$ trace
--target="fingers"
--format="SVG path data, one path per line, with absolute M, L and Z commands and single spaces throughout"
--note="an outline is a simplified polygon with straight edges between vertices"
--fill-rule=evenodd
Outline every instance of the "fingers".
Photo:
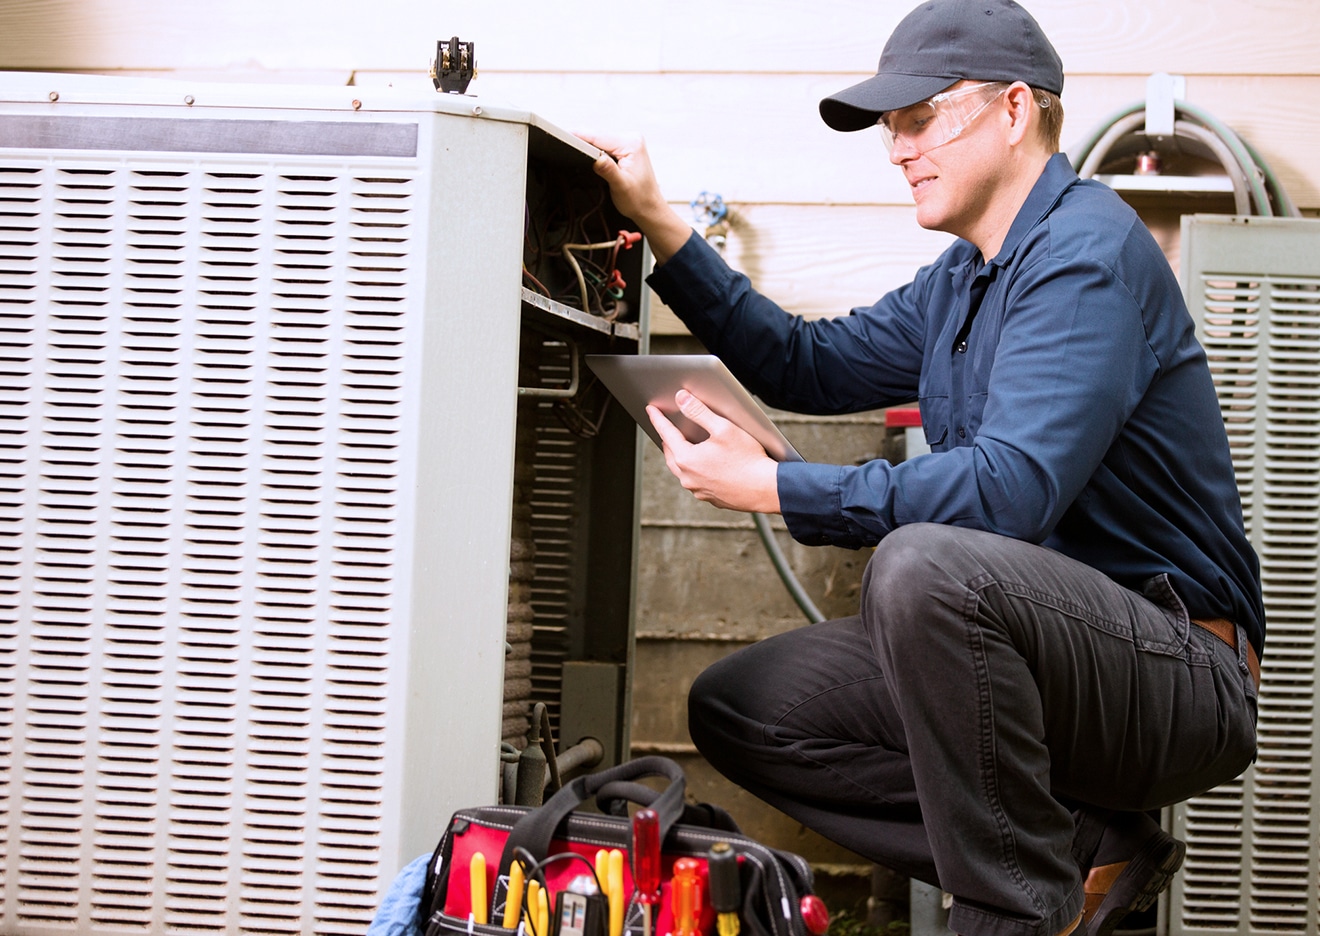
M 578 133 L 579 138 L 602 151 L 593 165 L 594 170 L 608 185 L 615 207 L 627 218 L 634 222 L 646 237 L 657 265 L 663 264 L 686 243 L 692 234 L 692 227 L 677 214 L 665 199 L 655 175 L 643 137 L 639 134 L 621 135 Z
M 578 132 L 574 134 L 584 141 L 600 150 L 614 161 L 622 161 L 645 154 L 645 145 L 640 135 L 599 134 Z
M 715 436 L 720 429 L 729 424 L 727 420 L 712 411 L 698 398 L 685 389 L 681 389 L 676 393 L 675 400 L 682 414 L 698 425 L 710 435 Z
M 617 162 L 609 153 L 603 151 L 593 164 L 593 171 L 609 185 L 612 191 L 618 188 L 624 182 L 621 170 Z
M 668 470 L 676 477 L 681 479 L 682 473 L 677 461 L 674 449 L 681 444 L 685 446 L 689 444 L 681 432 L 660 409 L 652 405 L 647 405 L 646 410 L 654 427 L 661 438 L 662 450 Z
M 618 148 L 622 141 L 622 137 L 612 134 L 600 134 L 578 131 L 574 131 L 574 135 L 603 151 L 608 152 Z
M 647 405 L 646 410 L 654 427 L 661 438 L 667 452 L 679 446 L 689 444 L 683 434 L 659 408 L 653 405 Z
M 690 443 L 676 425 L 656 406 L 647 406 L 647 412 L 662 441 L 667 466 L 683 486 L 698 499 L 722 508 L 774 512 L 779 510 L 777 487 L 777 467 L 757 441 L 743 430 L 714 412 L 689 391 L 681 390 L 674 397 L 683 416 L 705 431 L 709 437 L 701 443 Z
M 705 431 L 708 436 L 714 436 L 730 423 L 711 410 L 699 398 L 682 388 L 676 393 L 675 401 L 682 414 Z M 656 430 L 669 448 L 677 450 L 681 446 L 692 444 L 665 414 L 657 407 L 652 405 L 647 407 L 647 411 Z

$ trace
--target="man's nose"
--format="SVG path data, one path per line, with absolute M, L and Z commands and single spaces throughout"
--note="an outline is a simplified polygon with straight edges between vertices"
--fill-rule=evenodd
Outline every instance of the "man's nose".
M 889 159 L 892 164 L 898 166 L 920 155 L 904 135 L 898 135 L 893 138 L 893 144 L 889 151 Z

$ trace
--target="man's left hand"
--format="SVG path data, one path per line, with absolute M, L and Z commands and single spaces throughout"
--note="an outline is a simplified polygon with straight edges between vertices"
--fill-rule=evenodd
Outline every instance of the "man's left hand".
M 777 487 L 777 463 L 768 456 L 762 446 L 744 430 L 710 410 L 703 402 L 684 389 L 674 397 L 680 411 L 709 434 L 709 438 L 699 443 L 690 443 L 676 426 L 655 406 L 647 407 L 648 415 L 664 443 L 666 464 L 682 485 L 698 499 L 722 508 L 749 512 L 778 513 L 780 508 Z

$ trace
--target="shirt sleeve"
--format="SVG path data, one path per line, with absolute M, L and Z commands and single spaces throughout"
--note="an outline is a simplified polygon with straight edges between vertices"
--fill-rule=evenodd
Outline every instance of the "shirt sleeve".
M 901 523 L 938 522 L 986 530 L 1033 542 L 1044 541 L 1096 472 L 1159 368 L 1147 341 L 1140 307 L 1119 277 L 1104 263 L 1084 258 L 1058 259 L 1046 257 L 1017 273 L 1010 287 L 1000 335 L 986 335 L 972 328 L 969 353 L 975 353 L 978 340 L 997 345 L 987 387 L 967 387 L 967 393 L 986 393 L 982 421 L 970 442 L 894 465 L 877 460 L 858 467 L 789 463 L 779 465 L 778 482 L 782 513 L 793 537 L 806 544 L 872 545 Z
M 648 282 L 710 352 L 715 353 L 750 391 L 772 407 L 803 413 L 828 414 L 856 412 L 915 400 L 922 361 L 923 319 L 918 299 L 925 270 L 913 283 L 889 294 L 874 306 L 854 308 L 850 315 L 810 321 L 788 313 L 753 289 L 747 277 L 732 270 L 701 237 L 693 235 L 677 253 L 650 275 Z

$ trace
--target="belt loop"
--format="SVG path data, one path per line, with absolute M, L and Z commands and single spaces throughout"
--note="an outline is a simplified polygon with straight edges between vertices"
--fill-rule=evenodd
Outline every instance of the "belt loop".
M 1259 659 L 1254 647 L 1248 639 L 1244 628 L 1240 625 L 1236 625 L 1236 634 L 1239 645 L 1239 658 L 1246 666 L 1258 693 L 1261 682 L 1261 675 Z
M 1222 618 L 1204 620 L 1189 618 L 1191 622 L 1212 634 L 1235 651 L 1240 663 L 1244 662 L 1258 692 L 1261 680 L 1259 659 L 1254 647 L 1247 638 L 1245 631 L 1240 625 Z

